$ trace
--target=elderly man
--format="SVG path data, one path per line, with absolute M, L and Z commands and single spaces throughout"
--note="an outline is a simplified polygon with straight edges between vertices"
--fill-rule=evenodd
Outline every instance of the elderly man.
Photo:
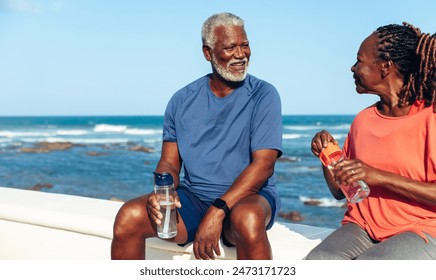
M 194 241 L 194 254 L 197 259 L 213 259 L 220 254 L 219 239 L 227 246 L 236 246 L 237 259 L 272 259 L 272 252 L 266 231 L 273 225 L 280 207 L 280 202 L 275 185 L 274 168 L 276 160 L 282 153 L 282 133 L 281 102 L 277 90 L 270 84 L 247 73 L 251 52 L 242 19 L 230 13 L 220 13 L 212 16 L 205 21 L 202 30 L 203 53 L 206 60 L 211 62 L 212 73 L 202 77 L 176 92 L 169 102 L 165 111 L 161 157 L 156 168 L 156 172 L 167 172 L 173 176 L 178 196 L 178 232 L 176 236 L 166 240 L 183 245 Z M 155 195 L 152 193 L 127 202 L 122 206 L 115 220 L 112 259 L 145 259 L 145 239 L 156 236 L 156 224 L 160 224 L 162 218 Z

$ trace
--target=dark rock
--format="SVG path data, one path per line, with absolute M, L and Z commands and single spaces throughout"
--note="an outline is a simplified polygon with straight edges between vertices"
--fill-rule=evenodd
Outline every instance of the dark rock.
M 86 155 L 93 156 L 105 156 L 109 154 L 107 153 L 99 152 L 91 151 L 86 153 L 88 154 Z
M 300 212 L 296 211 L 291 211 L 289 212 L 281 212 L 277 215 L 280 217 L 291 221 L 297 221 L 295 222 L 303 221 L 304 219 Z
M 154 152 L 154 149 L 150 147 L 146 147 L 138 145 L 137 146 L 131 147 L 127 150 L 141 152 L 150 153 Z
M 51 151 L 61 151 L 69 149 L 73 147 L 73 144 L 69 142 L 39 142 L 34 148 L 24 147 L 20 149 L 21 152 L 26 153 L 47 153 Z
M 316 206 L 320 204 L 321 204 L 321 202 L 317 200 L 308 200 L 303 202 L 305 206 L 306 205 L 312 206 Z
M 49 189 L 53 187 L 53 185 L 48 183 L 39 183 L 41 184 L 37 184 L 30 188 L 28 189 L 31 190 L 38 191 L 44 188 L 45 188 Z

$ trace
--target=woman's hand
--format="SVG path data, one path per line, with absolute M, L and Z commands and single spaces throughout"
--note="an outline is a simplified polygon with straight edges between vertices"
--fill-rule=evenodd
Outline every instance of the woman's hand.
M 372 185 L 379 184 L 379 170 L 370 166 L 364 162 L 360 160 L 356 159 L 346 159 L 336 164 L 332 171 L 334 175 L 335 179 L 339 184 L 348 185 L 356 181 L 360 180 L 364 181 L 368 184 Z
M 313 154 L 317 157 L 319 157 L 321 151 L 326 147 L 329 142 L 333 142 L 334 144 L 338 144 L 338 143 L 328 131 L 324 130 L 323 130 L 319 132 L 315 134 L 316 135 L 312 138 L 311 149 Z

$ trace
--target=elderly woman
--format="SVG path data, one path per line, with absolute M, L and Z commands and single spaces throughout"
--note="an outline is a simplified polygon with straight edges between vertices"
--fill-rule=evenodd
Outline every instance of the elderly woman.
M 365 180 L 371 190 L 369 197 L 358 203 L 349 203 L 340 227 L 308 254 L 307 259 L 436 259 L 436 117 L 435 111 L 436 83 L 436 36 L 424 33 L 409 24 L 402 25 L 393 24 L 381 27 L 363 41 L 357 55 L 357 62 L 351 67 L 358 94 L 366 93 L 379 95 L 380 100 L 373 105 L 361 111 L 355 118 L 345 141 L 343 149 L 348 159 L 336 165 L 331 173 L 324 166 L 324 175 L 331 192 L 336 199 L 345 198 L 338 185 L 349 184 L 357 180 Z M 338 143 L 327 131 L 323 130 L 315 135 L 311 144 L 312 153 L 317 157 L 328 142 Z

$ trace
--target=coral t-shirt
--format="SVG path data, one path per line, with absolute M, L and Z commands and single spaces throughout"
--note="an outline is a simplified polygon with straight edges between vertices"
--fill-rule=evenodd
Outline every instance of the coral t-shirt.
M 399 117 L 390 117 L 380 114 L 375 105 L 365 109 L 358 114 L 352 124 L 344 145 L 344 150 L 348 157 L 354 159 L 359 159 L 371 166 L 415 180 L 425 182 L 436 182 L 436 116 L 432 107 L 424 108 L 416 103 L 407 116 Z M 354 222 L 365 229 L 374 240 L 382 241 L 396 234 L 407 231 L 415 232 L 425 239 L 424 232 L 436 238 L 436 206 L 426 205 L 377 185 L 370 185 L 370 194 L 368 198 L 357 204 L 348 203 L 348 209 L 342 223 Z

